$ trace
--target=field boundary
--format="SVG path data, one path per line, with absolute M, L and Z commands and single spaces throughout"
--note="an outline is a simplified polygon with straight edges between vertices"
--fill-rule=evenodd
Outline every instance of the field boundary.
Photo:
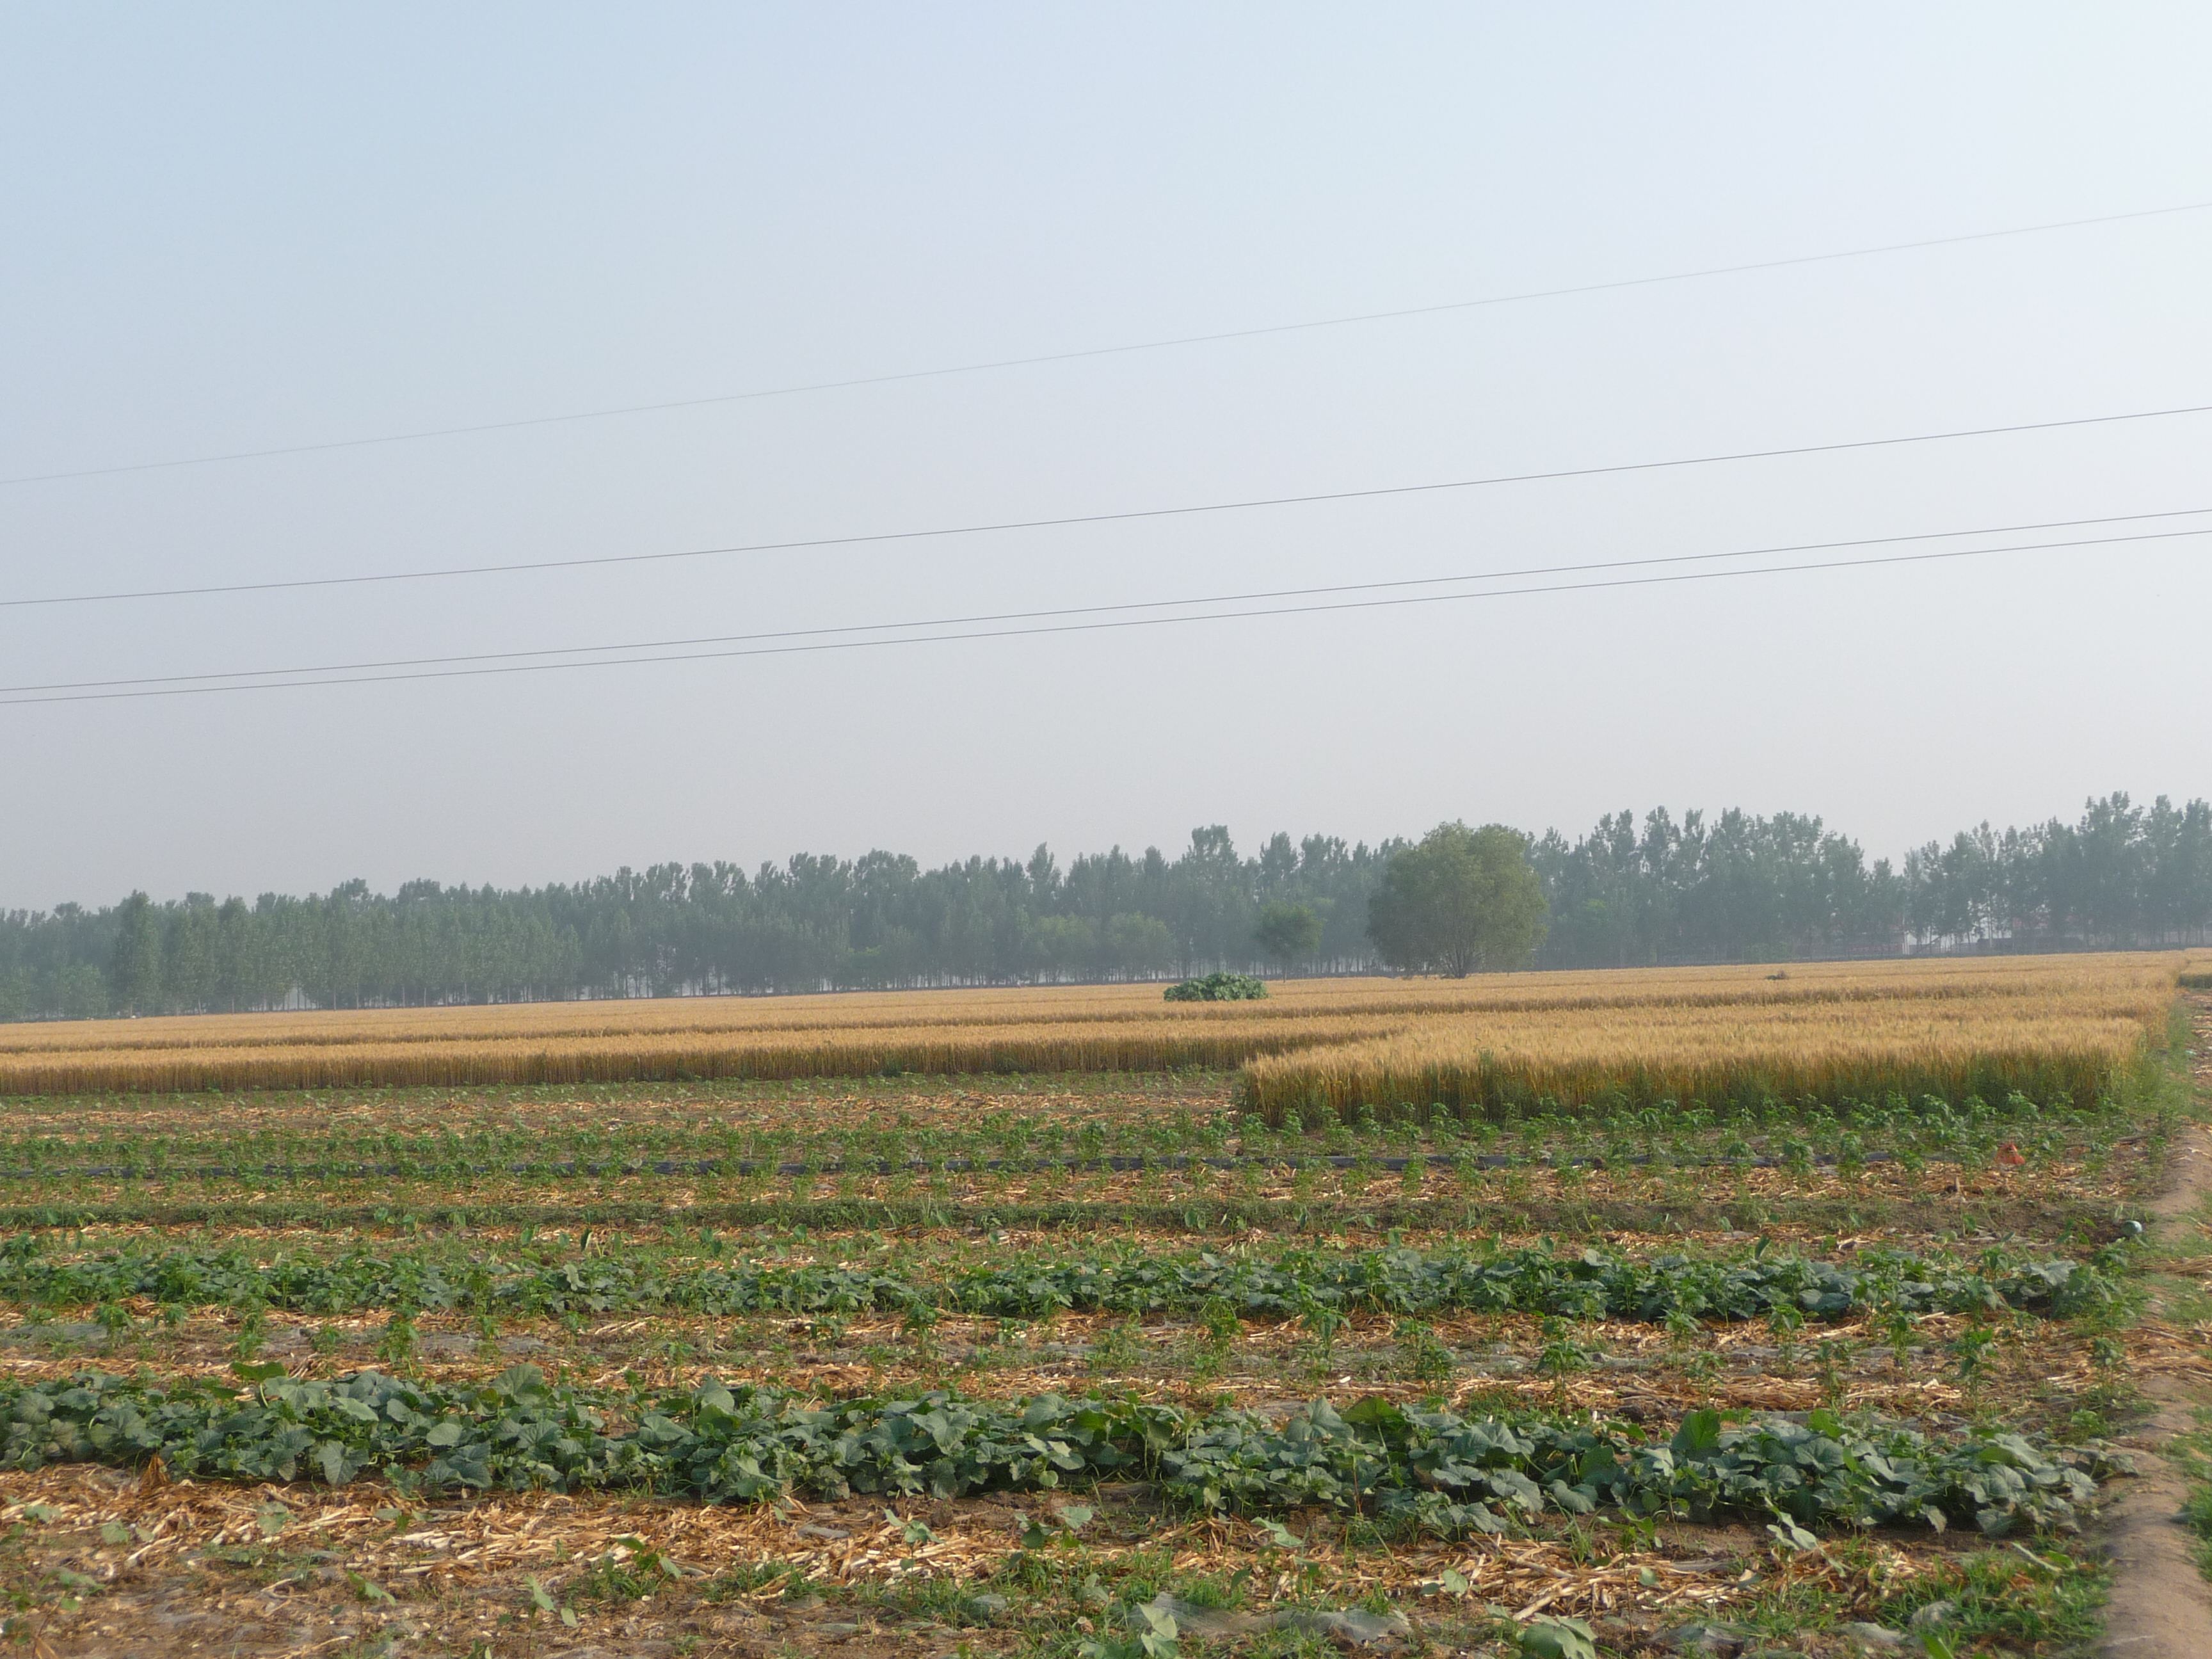
M 2124 1486 L 2105 1511 L 2104 1536 L 2111 1554 L 2113 1580 L 2104 1636 L 2096 1651 L 2105 1659 L 2199 1659 L 2212 1652 L 2212 1591 L 2198 1565 L 2200 1543 L 2183 1516 L 2190 1489 L 2181 1472 L 2160 1449 L 2197 1431 L 2197 1413 L 2208 1403 L 2202 1390 L 2171 1376 L 2153 1374 L 2141 1385 L 2154 1410 L 2136 1436 L 2140 1478 Z M 2187 1221 L 2212 1200 L 2212 1133 L 2200 1123 L 2184 1129 L 2172 1144 L 2165 1178 L 2148 1207 L 2155 1237 Z M 2197 1025 L 2197 1041 L 2212 1030 L 2212 1019 Z
M 465 1164 L 439 1169 L 440 1175 L 532 1176 L 540 1175 L 613 1178 L 654 1176 L 821 1177 L 943 1173 L 1132 1173 L 1149 1171 L 1358 1169 L 1401 1174 L 1412 1167 L 1451 1170 L 1468 1165 L 1487 1171 L 1523 1169 L 1781 1169 L 1800 1163 L 1814 1169 L 1903 1162 L 1901 1154 L 1875 1149 L 1850 1158 L 1822 1151 L 1796 1158 L 1783 1155 L 1607 1158 L 1602 1154 L 1529 1160 L 1497 1153 L 1458 1156 L 1425 1155 L 1294 1154 L 1280 1157 L 1197 1157 L 1183 1154 L 1042 1160 L 974 1159 L 831 1162 L 694 1159 L 654 1160 L 625 1164 L 559 1161 L 542 1164 Z M 99 1179 L 357 1179 L 404 1176 L 417 1172 L 398 1164 L 321 1165 L 269 1164 L 258 1166 L 58 1165 L 46 1169 L 0 1169 L 0 1180 L 51 1180 L 59 1176 Z M 1973 1161 L 1966 1157 L 1923 1153 L 1922 1164 L 1966 1167 Z M 2121 1138 L 2113 1146 L 2139 1145 L 2139 1138 Z

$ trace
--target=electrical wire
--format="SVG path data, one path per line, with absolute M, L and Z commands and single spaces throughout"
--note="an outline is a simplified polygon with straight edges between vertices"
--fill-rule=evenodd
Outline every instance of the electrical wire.
M 1919 532 L 1708 552 L 1550 565 L 1434 576 L 1006 612 L 579 646 L 293 665 L 287 667 L 0 686 L 0 696 L 35 692 L 356 672 L 467 663 L 675 649 L 691 647 L 919 629 L 1318 596 L 1740 559 L 2160 520 L 2212 514 L 2211 506 L 2093 518 Z M 2210 527 L 2123 536 L 2101 536 L 1975 551 L 2057 550 L 2178 538 L 2212 533 Z
M 966 375 L 1441 314 L 1497 306 L 1622 290 L 2186 214 L 2212 208 L 2212 200 L 2164 207 L 1534 290 L 1528 290 L 1425 305 L 899 372 L 786 385 L 721 394 L 315 442 L 1 477 L 0 487 L 94 478 L 516 430 Z
M 320 676 L 219 685 L 170 684 L 154 689 L 69 690 L 32 696 L 9 695 L 15 688 L 0 688 L 0 707 L 61 702 L 125 700 L 350 684 L 373 684 L 872 648 L 884 647 L 1115 630 L 1170 624 L 1390 608 L 1488 599 L 1670 585 L 1744 577 L 1866 568 L 1964 559 L 2003 553 L 2080 548 L 2212 534 L 2212 526 L 2192 530 L 2002 547 L 1958 549 L 1731 570 L 1708 570 L 1440 594 L 1407 595 L 1171 616 L 1139 617 L 871 639 L 823 640 L 565 662 L 495 662 L 492 665 L 410 668 L 404 672 L 321 676 L 321 671 L 244 671 L 248 673 L 306 672 Z M 1080 615 L 1127 607 L 1106 606 L 1021 614 L 1040 617 Z M 789 639 L 823 630 L 793 630 L 787 634 L 725 637 L 757 640 Z M 473 662 L 481 659 L 453 658 L 425 662 Z M 1158 605 L 1219 603 L 1202 601 L 1152 602 Z M 948 625 L 926 623 L 905 625 L 911 628 Z
M 325 588 L 599 567 L 636 565 L 727 556 L 803 550 L 1215 514 L 1260 509 L 1443 493 L 1519 483 L 1559 481 L 2140 422 L 2212 412 L 2209 404 L 1735 452 L 1358 489 L 1048 517 L 669 550 L 225 584 L 0 599 L 0 610 Z

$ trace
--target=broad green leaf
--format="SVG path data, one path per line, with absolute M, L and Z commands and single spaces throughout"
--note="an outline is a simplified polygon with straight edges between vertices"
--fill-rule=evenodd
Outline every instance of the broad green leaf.
M 1687 1413 L 1670 1442 L 1670 1448 L 1676 1458 L 1686 1461 L 1702 1460 L 1718 1449 L 1722 1426 L 1718 1412 L 1706 1407 Z
M 1582 1620 L 1565 1618 L 1539 1618 L 1523 1627 L 1517 1644 L 1525 1659 L 1598 1659 L 1595 1637 L 1589 1626 Z

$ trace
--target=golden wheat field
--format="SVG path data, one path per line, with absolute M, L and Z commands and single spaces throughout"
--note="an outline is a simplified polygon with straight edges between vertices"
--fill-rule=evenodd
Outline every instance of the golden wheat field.
M 2016 1091 L 2042 1103 L 2061 1096 L 2086 1103 L 2106 1089 L 2118 1071 L 2142 1049 L 2151 1028 L 2147 1018 L 2071 1012 L 2058 1003 L 2014 1007 L 1988 1000 L 1920 1004 L 1681 1006 L 1664 1005 L 1600 1012 L 1545 1010 L 1499 1017 L 1418 1021 L 1389 1035 L 1255 1058 L 1243 1068 L 1244 1102 L 1273 1121 L 1322 1109 L 1332 1117 L 1431 1103 L 1500 1115 L 1547 1097 L 1569 1106 L 1601 1097 L 1633 1103 L 1771 1096 L 1779 1099 L 1878 1102 L 1889 1097 L 2002 1099 Z
M 2178 953 L 1493 975 L 1458 981 L 1372 978 L 1283 981 L 1264 1002 L 1166 1004 L 1154 984 L 210 1016 L 0 1026 L 0 1091 L 20 1095 L 252 1088 L 553 1084 L 678 1079 L 793 1079 L 899 1071 L 931 1073 L 1244 1067 L 1242 1091 L 1263 1112 L 1437 1101 L 1471 1105 L 1548 1094 L 1565 1103 L 1601 1093 L 1685 1099 L 1755 1085 L 1784 1096 L 2093 1092 L 2162 1027 L 2185 959 Z

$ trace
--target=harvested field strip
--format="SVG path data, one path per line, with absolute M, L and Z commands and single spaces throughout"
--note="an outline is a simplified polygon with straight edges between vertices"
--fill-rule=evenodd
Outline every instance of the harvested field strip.
M 236 1249 L 125 1252 L 64 1261 L 37 1254 L 34 1238 L 19 1235 L 0 1255 L 0 1302 L 51 1308 L 145 1301 L 171 1306 L 263 1305 L 293 1311 L 342 1315 L 369 1309 L 456 1310 L 525 1315 L 644 1312 L 664 1309 L 714 1316 L 932 1310 L 1028 1320 L 1068 1310 L 1144 1315 L 1224 1310 L 1239 1319 L 1286 1320 L 1322 1310 L 1530 1312 L 1583 1319 L 1738 1321 L 1768 1317 L 1782 1308 L 1806 1318 L 1841 1321 L 1877 1308 L 1906 1313 L 2021 1310 L 2063 1316 L 2106 1304 L 2115 1292 L 2106 1264 L 2011 1256 L 1992 1250 L 1973 1266 L 1877 1249 L 1856 1253 L 1847 1265 L 1787 1255 L 1725 1261 L 1662 1255 L 1639 1262 L 1595 1249 L 1566 1257 L 1541 1248 L 1478 1254 L 1452 1251 L 1291 1252 L 1267 1258 L 1127 1252 L 1085 1258 L 1063 1252 L 922 1273 L 894 1259 L 876 1266 L 675 1261 L 636 1251 L 532 1261 L 457 1251 L 285 1257 L 263 1263 Z
M 366 1156 L 435 1168 L 684 1158 L 750 1169 L 781 1163 L 907 1167 L 1116 1161 L 1195 1155 L 1294 1161 L 1362 1151 L 1449 1161 L 1468 1155 L 1533 1153 L 1540 1144 L 1582 1152 L 1601 1145 L 1617 1162 L 1662 1146 L 1685 1152 L 1753 1138 L 1840 1153 L 1877 1145 L 1937 1150 L 2015 1139 L 2026 1146 L 2107 1139 L 2126 1117 L 2102 1099 L 2087 1108 L 2044 1107 L 2021 1095 L 1953 1106 L 1940 1100 L 1788 1103 L 1770 1099 L 1656 1108 L 1598 1103 L 1579 1112 L 1524 1112 L 1507 1128 L 1477 1115 L 1464 1118 L 1436 1102 L 1425 1115 L 1331 1124 L 1317 1136 L 1303 1123 L 1289 1133 L 1254 1116 L 1163 1109 L 1141 1117 L 1085 1121 L 988 1112 L 956 1124 L 817 1123 L 802 1102 L 772 1125 L 674 1110 L 643 1115 L 564 1114 L 392 1118 L 315 1112 L 312 1097 L 230 1123 L 160 1110 L 73 1119 L 57 1110 L 0 1127 L 0 1166 L 60 1167 L 86 1158 L 143 1170 L 183 1167 L 194 1158 L 235 1167 L 272 1163 L 300 1167 L 352 1165 Z
M 124 1528 L 133 1535 L 133 1565 L 155 1564 L 198 1548 L 255 1545 L 266 1538 L 267 1504 L 281 1495 L 298 1533 L 344 1549 L 351 1570 L 466 1580 L 532 1567 L 555 1586 L 643 1530 L 655 1546 L 696 1573 L 703 1563 L 773 1562 L 754 1599 L 774 1604 L 798 1588 L 925 1576 L 987 1578 L 1024 1547 L 994 1506 L 931 1514 L 937 1540 L 917 1547 L 877 1505 L 855 1515 L 799 1502 L 743 1510 L 662 1504 L 640 1514 L 634 1500 L 595 1494 L 503 1494 L 453 1506 L 395 1530 L 386 1492 L 181 1482 L 120 1487 L 87 1467 L 51 1466 L 34 1474 L 0 1469 L 0 1522 Z M 1566 1612 L 1633 1604 L 1722 1608 L 1753 1593 L 1735 1560 L 1645 1550 L 1594 1566 L 1554 1540 L 1497 1538 L 1449 1547 L 1433 1541 L 1402 1543 L 1385 1559 L 1346 1559 L 1325 1550 L 1307 1565 L 1310 1577 L 1358 1593 L 1379 1583 L 1407 1595 L 1449 1568 L 1518 1603 L 1534 1595 Z M 1259 1525 L 1201 1516 L 1176 1524 L 1145 1510 L 1138 1543 L 1112 1543 L 1085 1534 L 1083 1561 L 1107 1565 L 1142 1550 L 1170 1552 L 1182 1570 L 1227 1571 L 1244 1553 L 1266 1551 L 1273 1536 Z M 1912 1577 L 1910 1559 L 1887 1547 L 1892 1577 Z M 1663 1581 L 1655 1591 L 1638 1574 Z
M 2170 995 L 2183 961 L 2179 955 L 2112 954 L 2035 957 L 1807 963 L 1780 972 L 1757 966 L 1489 975 L 1461 981 L 1371 978 L 1277 981 L 1264 1003 L 1164 1005 L 1157 984 L 520 1004 L 480 1006 L 161 1017 L 129 1022 L 48 1022 L 0 1026 L 0 1055 L 146 1050 L 183 1047 L 333 1046 L 358 1043 L 506 1042 L 516 1039 L 776 1035 L 817 1030 L 1174 1020 L 1192 1024 L 1533 1011 L 1913 1000 L 2020 998 L 2111 1012 Z
M 106 1124 L 0 1133 L 0 1167 L 62 1171 L 100 1160 L 141 1172 L 182 1172 L 196 1159 L 216 1159 L 218 1168 L 351 1168 L 366 1156 L 427 1171 L 635 1164 L 673 1157 L 747 1175 L 793 1165 L 815 1172 L 975 1170 L 978 1168 L 1148 1168 L 1171 1159 L 1291 1165 L 1349 1157 L 1421 1157 L 1437 1164 L 1475 1156 L 1528 1161 L 1603 1148 L 1614 1161 L 1632 1161 L 1667 1147 L 1686 1155 L 1758 1141 L 1839 1153 L 1886 1146 L 1944 1151 L 2013 1139 L 2036 1146 L 2110 1138 L 2124 1114 L 2039 1107 L 2022 1096 L 1958 1113 L 1932 1098 L 1917 1106 L 1786 1106 L 1773 1101 L 1743 1109 L 1606 1109 L 1517 1116 L 1515 1133 L 1432 1108 L 1426 1120 L 1364 1118 L 1320 1132 L 1274 1130 L 1255 1117 L 1194 1121 L 1170 1117 L 1079 1129 L 1053 1121 L 926 1130 L 747 1130 L 705 1118 L 593 1124 L 507 1121 L 468 1126 L 316 1126 L 301 1116 L 222 1132 L 204 1123 L 164 1133 L 129 1133 Z
M 499 1166 L 423 1160 L 379 1164 L 269 1164 L 258 1166 L 50 1164 L 40 1168 L 0 1168 L 0 1180 L 51 1180 L 60 1176 L 98 1179 L 139 1179 L 155 1175 L 168 1180 L 272 1182 L 311 1176 L 317 1181 L 379 1180 L 429 1172 L 467 1179 L 497 1175 L 602 1179 L 644 1176 L 784 1177 L 890 1176 L 903 1174 L 988 1174 L 1105 1173 L 1324 1170 L 1394 1173 L 1523 1169 L 1767 1169 L 1889 1164 L 1899 1160 L 1896 1152 L 1870 1149 L 1849 1154 L 1809 1151 L 1801 1154 L 1741 1153 L 1684 1158 L 1664 1154 L 1519 1157 L 1509 1154 L 1464 1154 L 1445 1160 L 1431 1155 L 1305 1154 L 1286 1159 L 1274 1157 L 1124 1156 L 1045 1161 L 954 1158 L 901 1164 L 788 1161 L 777 1163 L 694 1159 L 626 1163 L 543 1162 Z M 1923 1157 L 1922 1163 L 1967 1162 L 1965 1152 L 1952 1157 Z
M 1104 1133 L 1130 1133 L 1139 1123 L 1231 1116 L 1232 1070 L 1136 1073 L 1018 1073 L 696 1082 L 595 1083 L 580 1086 L 491 1085 L 463 1089 L 366 1087 L 349 1090 L 210 1091 L 194 1094 L 111 1093 L 0 1098 L 0 1130 L 10 1133 L 166 1135 L 256 1133 L 296 1126 L 319 1133 L 474 1132 L 494 1127 L 532 1133 L 586 1127 L 605 1131 L 647 1127 L 714 1126 L 744 1133 L 789 1134 L 797 1122 L 811 1134 L 976 1133 L 999 1124 L 1060 1125 L 1066 1132 L 1095 1122 Z
M 429 1157 L 530 1157 L 670 1150 L 756 1162 L 770 1158 L 901 1162 L 980 1158 L 1090 1158 L 1188 1152 L 1300 1156 L 1314 1146 L 1313 1125 L 1287 1130 L 1213 1102 L 1197 1112 L 1181 1102 L 1164 1102 L 1142 1115 L 1086 1117 L 989 1110 L 939 1121 L 894 1117 L 820 1121 L 807 1100 L 792 1101 L 771 1121 L 689 1105 L 592 1114 L 581 1102 L 556 1109 L 392 1113 L 325 1109 L 312 1092 L 260 1097 L 270 1104 L 235 1113 L 176 1110 L 174 1097 L 131 1110 L 117 1104 L 78 1113 L 49 1102 L 0 1120 L 0 1153 L 33 1160 L 88 1146 L 139 1151 L 139 1156 L 289 1156 L 327 1147 L 380 1146 Z M 1769 1097 L 1654 1107 L 1603 1101 L 1583 1109 L 1520 1113 L 1508 1133 L 1492 1120 L 1432 1102 L 1425 1114 L 1327 1123 L 1324 1150 L 1349 1154 L 1362 1146 L 1444 1155 L 1530 1140 L 1603 1137 L 1650 1145 L 1724 1131 L 1834 1137 L 1845 1133 L 1960 1139 L 1998 1133 L 2097 1133 L 2118 1121 L 2112 1099 L 2047 1106 L 2019 1094 L 1954 1104 L 1938 1099 L 1788 1103 Z
M 2067 1523 L 2096 1495 L 2095 1462 L 2039 1449 L 2016 1435 L 1948 1441 L 1817 1413 L 1804 1425 L 1782 1419 L 1727 1426 L 1715 1412 L 1692 1413 L 1663 1446 L 1632 1429 L 1536 1417 L 1473 1419 L 1364 1401 L 1346 1415 L 1318 1401 L 1285 1422 L 1231 1408 L 1199 1414 L 1165 1406 L 1043 1395 L 1000 1405 L 935 1394 L 916 1401 L 822 1404 L 710 1382 L 678 1395 L 593 1395 L 516 1367 L 488 1389 L 417 1385 L 369 1371 L 336 1383 L 269 1376 L 246 1395 L 185 1380 L 167 1387 L 86 1373 L 69 1383 L 0 1384 L 1 1462 L 27 1470 L 47 1462 L 99 1462 L 138 1468 L 158 1458 L 170 1475 L 343 1485 L 372 1468 L 411 1490 L 642 1488 L 721 1503 L 759 1503 L 797 1491 L 829 1497 L 1039 1490 L 1133 1474 L 1157 1479 L 1168 1499 L 1194 1510 L 1261 1512 L 1316 1505 L 1360 1510 L 1448 1537 L 1501 1531 L 1514 1519 L 1611 1508 L 1638 1515 L 1784 1516 L 1802 1527 L 1975 1522 L 1985 1531 Z
M 1851 1165 L 1741 1161 L 1612 1167 L 1541 1162 L 1474 1170 L 1430 1164 L 1397 1172 L 1313 1164 L 1296 1172 L 1189 1169 L 1091 1175 L 1079 1181 L 993 1173 L 888 1179 L 719 1181 L 671 1176 L 456 1182 L 449 1179 L 172 1181 L 52 1180 L 1 1188 L 0 1231 L 178 1226 L 184 1216 L 222 1211 L 226 1231 L 305 1229 L 326 1237 L 352 1229 L 414 1238 L 446 1235 L 489 1240 L 503 1226 L 597 1224 L 592 1210 L 654 1228 L 701 1228 L 725 1238 L 738 1226 L 769 1240 L 794 1228 L 874 1227 L 865 1217 L 872 1205 L 888 1228 L 1002 1237 L 1009 1228 L 1058 1231 L 1064 1225 L 1188 1232 L 1191 1215 L 1242 1216 L 1265 1232 L 1293 1218 L 1293 1231 L 1317 1236 L 1374 1232 L 1359 1213 L 1395 1215 L 1389 1225 L 1435 1226 L 1490 1239 L 1526 1206 L 1581 1207 L 1607 1232 L 1635 1225 L 1597 1221 L 1610 1206 L 1673 1200 L 1676 1215 L 1658 1230 L 1671 1237 L 1729 1229 L 1723 1218 L 1745 1204 L 1780 1204 L 1847 1199 L 1876 1206 L 1943 1202 L 1954 1211 L 1996 1205 L 2100 1207 L 2115 1228 L 2126 1218 L 2125 1192 L 2145 1160 L 2130 1147 L 2119 1158 L 2041 1162 L 2020 1167 L 1936 1158 L 1877 1159 Z M 1711 1212 L 1707 1225 L 1683 1228 L 1700 1206 Z
M 2125 956 L 1987 963 L 1831 964 L 1778 977 L 1742 969 L 1563 975 L 1504 975 L 1443 984 L 1384 981 L 1309 981 L 1264 1003 L 1162 1005 L 1147 987 L 622 1005 L 567 1004 L 504 1008 L 215 1017 L 0 1028 L 0 1090 L 21 1094 L 384 1085 L 461 1086 L 661 1079 L 794 1079 L 896 1072 L 1130 1071 L 1234 1065 L 1314 1046 L 1423 1039 L 1493 1047 L 1492 1031 L 1549 1039 L 1577 1033 L 1686 1032 L 1702 1040 L 1731 1020 L 1773 1030 L 1803 1024 L 1880 1026 L 1879 1043 L 1907 1050 L 1879 1085 L 1913 1092 L 1914 1053 L 1931 1041 L 1954 1037 L 2009 1051 L 2028 1029 L 2056 1025 L 2052 1055 L 2105 1054 L 2114 1031 L 2154 1030 L 2172 997 L 2180 957 Z M 2004 1086 L 2094 1088 L 2061 1062 L 2057 1072 L 2028 1070 Z

